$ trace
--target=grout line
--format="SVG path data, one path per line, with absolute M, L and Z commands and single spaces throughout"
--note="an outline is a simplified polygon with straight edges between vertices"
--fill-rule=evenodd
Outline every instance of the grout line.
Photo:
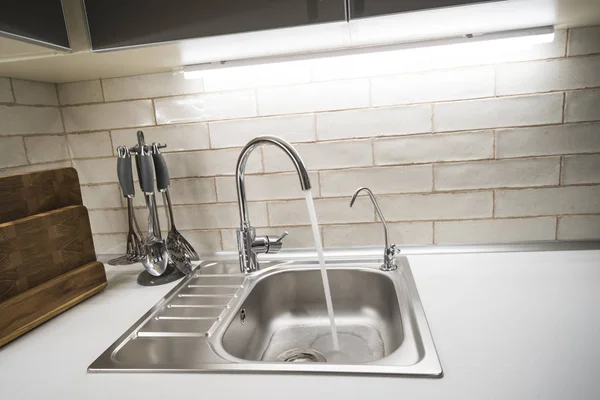
M 102 98 L 102 103 L 106 103 L 105 92 L 103 79 L 101 77 L 99 80 L 100 82 Z M 84 103 L 80 104 L 77 105 L 79 105 L 86 104 Z M 99 103 L 95 103 L 93 104 L 97 104 Z
M 569 53 L 570 49 L 570 45 L 571 31 L 572 29 L 570 28 L 566 30 L 566 36 L 564 53 L 564 57 L 570 57 Z
M 492 218 L 495 218 L 496 216 L 496 190 L 492 190 Z
M 211 150 L 213 150 L 211 135 L 211 125 L 210 123 L 206 123 L 207 132 L 208 144 L 208 148 Z
M 495 129 L 492 131 L 493 135 L 493 159 L 496 160 L 498 159 L 497 154 L 497 129 Z
M 563 175 L 564 162 L 564 158 L 561 154 L 559 162 L 559 180 L 558 184 L 559 186 L 563 186 L 563 178 L 562 173 Z
M 265 202 L 266 206 L 266 212 L 267 222 L 267 226 L 271 227 L 270 214 L 270 210 L 269 206 L 270 202 L 268 201 Z
M 567 92 L 565 92 L 563 93 L 562 106 L 562 118 L 561 120 L 563 124 L 565 124 L 566 116 L 567 97 Z
M 153 99 L 151 99 L 151 103 L 153 112 L 153 118 L 155 127 L 156 126 L 158 125 L 157 120 L 157 115 L 156 111 L 155 100 Z
M 213 185 L 215 192 L 215 203 L 219 203 L 219 197 L 216 182 L 216 177 L 214 177 L 210 179 L 212 179 Z
M 26 145 L 25 136 L 21 136 L 22 141 L 24 150 L 25 150 L 25 155 L 27 163 L 27 165 L 32 165 L 32 164 L 29 158 L 29 152 Z
M 66 126 L 64 120 L 63 108 L 61 106 L 59 109 L 59 112 L 61 120 L 61 124 L 63 128 L 63 133 L 65 134 L 67 133 L 66 128 Z
M 317 179 L 319 187 L 318 194 L 318 198 L 322 198 L 323 197 L 322 194 L 323 188 L 322 184 L 322 180 L 321 171 L 317 171 Z
M 558 216 L 556 217 L 555 234 L 555 240 L 558 240 L 559 221 L 561 217 L 562 216 Z
M 436 221 L 432 221 L 431 223 L 432 233 L 432 244 L 436 244 Z
M 8 78 L 11 92 L 12 99 L 12 103 L 9 104 L 15 104 L 16 106 L 16 97 L 13 83 L 13 79 L 12 78 Z
M 264 147 L 261 147 L 260 152 L 261 165 L 261 169 L 260 173 L 266 173 L 265 164 L 265 158 L 264 151 Z
M 218 231 L 220 238 L 220 242 L 221 250 L 225 250 L 224 246 L 223 231 L 224 230 L 218 230 Z
M 62 106 L 60 102 L 58 88 L 58 84 L 54 83 L 55 93 L 56 94 L 57 106 L 61 111 L 61 117 L 62 115 Z M 63 122 L 63 129 L 64 127 L 64 120 Z
M 115 151 L 115 148 L 113 138 L 112 136 L 113 134 L 112 130 L 109 130 L 108 133 L 111 149 L 112 155 L 115 156 L 117 155 Z
M 38 103 L 33 103 L 35 104 L 29 103 L 24 103 L 8 102 L 4 102 L 0 101 L 0 105 L 9 106 L 19 106 L 23 107 L 40 108 L 60 108 L 64 106 L 58 105 L 54 105 Z
M 373 167 L 377 165 L 376 162 L 374 144 L 375 146 L 375 139 L 373 138 L 370 139 L 371 149 L 371 154 L 372 158 L 371 167 Z
M 432 177 L 432 192 L 436 192 L 436 184 L 435 173 L 437 166 L 436 162 L 431 165 Z

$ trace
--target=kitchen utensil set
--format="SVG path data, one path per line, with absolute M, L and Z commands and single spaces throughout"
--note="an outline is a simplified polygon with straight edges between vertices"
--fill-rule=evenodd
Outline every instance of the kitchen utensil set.
M 155 143 L 147 145 L 142 131 L 137 131 L 138 144 L 130 148 L 122 146 L 118 147 L 117 174 L 123 194 L 127 201 L 129 227 L 127 237 L 127 247 L 126 254 L 109 261 L 110 265 L 124 265 L 140 262 L 149 274 L 156 277 L 163 275 L 167 271 L 179 271 L 184 274 L 189 274 L 193 268 L 192 261 L 199 261 L 199 256 L 192 246 L 181 234 L 176 228 L 169 191 L 170 180 L 167 166 L 164 158 L 159 150 L 167 146 Z M 146 236 L 142 233 L 135 216 L 133 202 L 135 194 L 130 155 L 134 153 L 140 187 L 144 196 L 148 213 L 148 230 Z M 154 189 L 154 176 L 155 172 L 157 189 L 161 192 L 166 209 L 169 231 L 166 241 L 162 239 Z M 177 268 L 167 268 L 172 264 Z

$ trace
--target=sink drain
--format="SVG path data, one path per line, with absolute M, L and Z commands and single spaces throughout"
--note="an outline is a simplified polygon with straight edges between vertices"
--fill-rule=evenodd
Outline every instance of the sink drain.
M 286 362 L 299 363 L 322 362 L 326 362 L 327 360 L 323 354 L 315 350 L 308 348 L 295 348 L 286 351 L 280 354 L 276 359 L 277 361 Z

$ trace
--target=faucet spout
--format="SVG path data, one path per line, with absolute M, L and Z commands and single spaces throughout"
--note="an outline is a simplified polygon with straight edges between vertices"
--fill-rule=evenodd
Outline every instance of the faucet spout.
M 370 189 L 366 187 L 359 187 L 354 193 L 351 199 L 350 203 L 350 207 L 352 207 L 357 197 L 361 191 L 365 191 L 369 196 L 382 223 L 384 231 L 384 239 L 385 243 L 384 254 L 384 262 L 381 267 L 381 270 L 386 271 L 392 271 L 398 269 L 394 259 L 398 250 L 395 244 L 389 244 L 388 235 L 388 229 L 387 224 L 378 203 L 376 198 Z
M 245 171 L 247 162 L 249 157 L 256 148 L 268 144 L 274 145 L 283 151 L 291 160 L 294 165 L 299 177 L 301 189 L 304 191 L 311 189 L 311 185 L 307 169 L 301 157 L 291 144 L 281 138 L 274 136 L 258 136 L 247 143 L 237 160 L 236 171 L 236 182 L 238 202 L 240 218 L 240 228 L 238 231 L 238 247 L 240 259 L 240 265 L 242 272 L 252 272 L 259 269 L 258 262 L 256 256 L 257 253 L 277 252 L 281 247 L 281 238 L 276 239 L 272 239 L 268 237 L 256 237 L 255 232 L 250 223 L 246 196 L 245 179 Z

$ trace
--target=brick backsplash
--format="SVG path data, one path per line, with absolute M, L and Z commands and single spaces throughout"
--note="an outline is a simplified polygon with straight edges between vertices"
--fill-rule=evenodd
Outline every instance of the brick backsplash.
M 98 253 L 124 252 L 127 211 L 116 180 L 115 146 L 134 143 L 136 130 L 143 129 L 149 142 L 166 142 L 165 156 L 172 176 L 171 188 L 177 226 L 199 251 L 233 250 L 236 246 L 235 229 L 239 223 L 234 176 L 235 163 L 241 147 L 253 137 L 266 134 L 280 136 L 293 143 L 308 165 L 324 246 L 380 245 L 384 236 L 370 202 L 361 198 L 351 210 L 348 204 L 351 193 L 359 186 L 370 186 L 378 196 L 394 242 L 401 244 L 491 243 L 537 240 L 600 239 L 600 63 L 599 26 L 557 31 L 555 42 L 507 52 L 455 56 L 447 51 L 417 50 L 401 63 L 375 66 L 368 70 L 350 68 L 335 71 L 299 64 L 282 75 L 269 66 L 227 78 L 216 74 L 201 80 L 184 80 L 182 73 L 165 73 L 58 84 L 0 78 L 0 175 L 73 165 L 79 172 L 84 202 L 89 209 Z M 291 162 L 276 149 L 267 147 L 255 151 L 248 162 L 247 186 L 251 221 L 260 231 L 271 234 L 289 230 L 288 247 L 312 247 L 308 216 Z M 142 197 L 134 199 L 139 219 L 145 225 Z M 164 207 L 159 210 L 164 225 Z

